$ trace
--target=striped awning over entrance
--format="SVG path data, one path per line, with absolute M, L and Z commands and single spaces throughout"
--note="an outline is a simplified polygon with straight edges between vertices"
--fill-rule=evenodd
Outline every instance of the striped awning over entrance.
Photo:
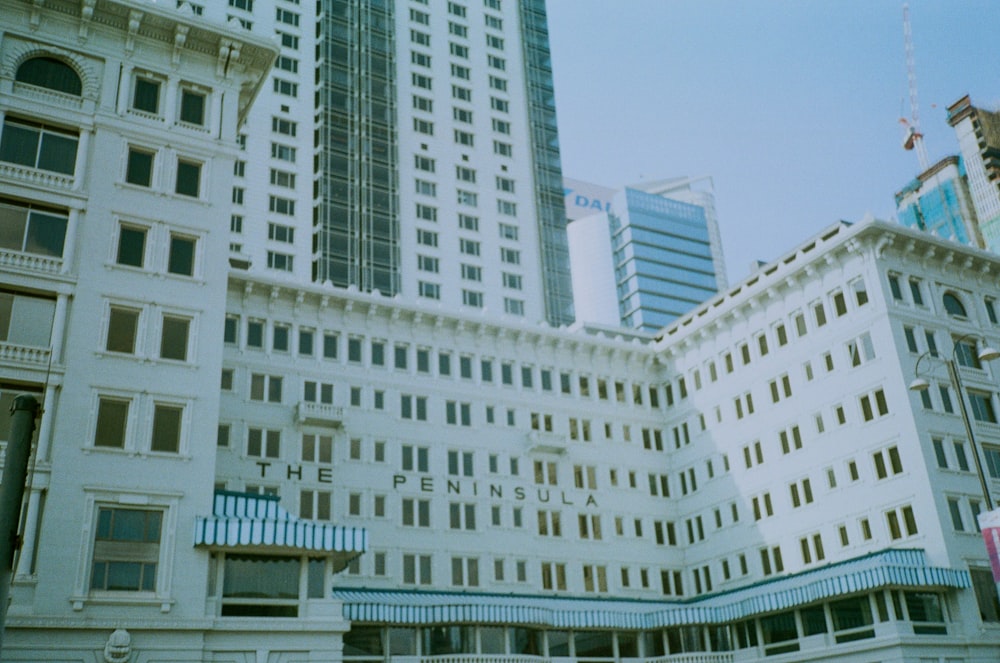
M 293 516 L 279 506 L 279 497 L 224 491 L 216 491 L 212 516 L 195 518 L 195 545 L 260 552 L 294 552 L 351 553 L 350 558 L 367 551 L 368 535 L 365 529 L 301 520 Z
M 595 598 L 591 599 L 453 592 L 387 591 L 363 589 L 335 588 L 334 597 L 343 601 L 345 619 L 362 622 L 407 625 L 452 623 L 503 624 L 542 626 L 562 629 L 575 628 L 609 628 L 644 630 L 691 624 L 723 624 L 765 613 L 787 609 L 841 596 L 886 587 L 913 588 L 965 588 L 971 585 L 968 571 L 927 566 L 923 550 L 889 549 L 821 568 L 687 601 L 656 601 Z

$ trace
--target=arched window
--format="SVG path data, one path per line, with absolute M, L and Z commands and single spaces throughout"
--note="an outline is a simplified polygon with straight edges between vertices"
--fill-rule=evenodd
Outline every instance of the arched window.
M 82 83 L 80 78 L 73 68 L 64 62 L 55 58 L 46 56 L 39 56 L 27 60 L 20 65 L 16 73 L 16 81 L 43 87 L 79 97 L 82 92 Z
M 964 306 L 956 295 L 947 291 L 943 296 L 943 304 L 946 311 L 950 316 L 957 317 L 968 317 Z

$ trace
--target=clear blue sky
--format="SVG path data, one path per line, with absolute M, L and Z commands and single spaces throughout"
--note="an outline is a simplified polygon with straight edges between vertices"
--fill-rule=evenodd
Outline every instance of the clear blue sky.
M 547 0 L 564 175 L 616 187 L 642 180 L 687 175 L 712 175 L 730 282 L 742 280 L 754 259 L 772 260 L 839 219 L 858 221 L 869 212 L 880 218 L 894 218 L 893 194 L 920 172 L 915 154 L 901 149 L 903 131 L 898 118 L 910 115 L 900 0 Z M 958 151 L 954 131 L 946 122 L 946 107 L 968 92 L 978 107 L 1000 107 L 1000 0 L 910 0 L 910 16 L 914 43 L 921 126 L 931 161 Z

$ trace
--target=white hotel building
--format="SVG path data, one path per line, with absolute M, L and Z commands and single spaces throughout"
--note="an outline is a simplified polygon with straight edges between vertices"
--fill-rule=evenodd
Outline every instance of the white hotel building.
M 238 134 L 246 132 L 248 154 L 262 122 L 243 121 L 258 90 L 271 90 L 276 45 L 249 32 L 170 6 L 132 0 L 1 0 L 0 16 L 0 400 L 27 391 L 43 402 L 1 655 L 8 661 L 204 661 L 235 663 L 314 661 L 494 663 L 649 661 L 995 661 L 1000 644 L 1000 610 L 975 516 L 986 507 L 975 460 L 983 461 L 985 489 L 1000 497 L 1000 365 L 976 359 L 983 348 L 1000 346 L 998 257 L 880 221 L 834 225 L 656 334 L 549 325 L 539 266 L 523 315 L 406 295 L 411 273 L 400 266 L 400 296 L 315 282 L 295 266 L 322 254 L 300 246 L 291 273 L 267 267 L 269 241 L 255 236 L 234 252 L 232 190 L 260 164 L 239 151 Z M 517 18 L 515 3 L 469 0 L 467 10 Z M 242 232 L 268 232 L 267 216 L 246 213 Z M 419 223 L 399 217 L 401 247 Z M 944 364 L 954 357 L 962 387 L 957 392 Z M 438 218 L 442 238 L 465 237 Z M 918 370 L 931 389 L 908 390 Z M 959 414 L 969 409 L 971 438 Z M 281 1 L 278 14 L 301 9 Z

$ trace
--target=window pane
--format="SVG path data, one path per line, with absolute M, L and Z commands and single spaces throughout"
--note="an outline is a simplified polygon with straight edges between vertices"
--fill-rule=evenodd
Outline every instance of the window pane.
M 200 164 L 179 160 L 177 166 L 177 177 L 175 191 L 178 194 L 194 197 L 198 197 L 200 184 Z
M 0 247 L 17 251 L 23 250 L 28 211 L 26 207 L 4 204 L 0 204 Z
M 153 80 L 138 78 L 135 82 L 135 87 L 133 99 L 133 109 L 154 113 L 158 112 L 159 83 Z
M 109 352 L 134 353 L 139 311 L 130 309 L 112 308 L 110 312 L 106 348 Z
M 193 276 L 195 247 L 196 241 L 193 239 L 171 235 L 170 248 L 168 263 L 168 270 L 170 273 L 190 276 Z
M 140 267 L 144 265 L 144 247 L 146 235 L 145 229 L 126 227 L 120 229 L 118 248 L 117 259 L 118 264 Z
M 234 598 L 298 599 L 299 572 L 300 560 L 296 558 L 228 554 L 225 561 L 223 588 L 223 597 Z
M 42 138 L 41 150 L 38 156 L 37 168 L 70 175 L 74 173 L 78 140 L 74 137 L 50 133 L 45 133 Z
M 152 451 L 175 453 L 179 452 L 180 433 L 183 408 L 174 406 L 156 405 L 154 413 L 151 447 Z
M 99 403 L 94 445 L 100 447 L 124 448 L 126 426 L 129 402 L 123 400 L 101 399 Z
M 137 185 L 147 187 L 151 185 L 151 178 L 153 162 L 153 153 L 130 149 L 128 155 L 126 175 L 126 182 Z
M 163 323 L 160 358 L 185 361 L 187 349 L 189 320 L 181 318 L 175 318 L 164 316 Z
M 65 240 L 67 217 L 54 215 L 32 210 L 29 215 L 27 231 L 24 248 L 26 252 L 55 257 L 61 257 Z
M 0 138 L 0 161 L 14 163 L 25 166 L 34 167 L 38 150 L 40 134 L 37 128 L 17 125 L 8 122 L 4 122 L 3 134 Z
M 205 96 L 195 92 L 187 90 L 182 90 L 180 117 L 181 121 L 198 125 L 203 125 L 204 121 Z

